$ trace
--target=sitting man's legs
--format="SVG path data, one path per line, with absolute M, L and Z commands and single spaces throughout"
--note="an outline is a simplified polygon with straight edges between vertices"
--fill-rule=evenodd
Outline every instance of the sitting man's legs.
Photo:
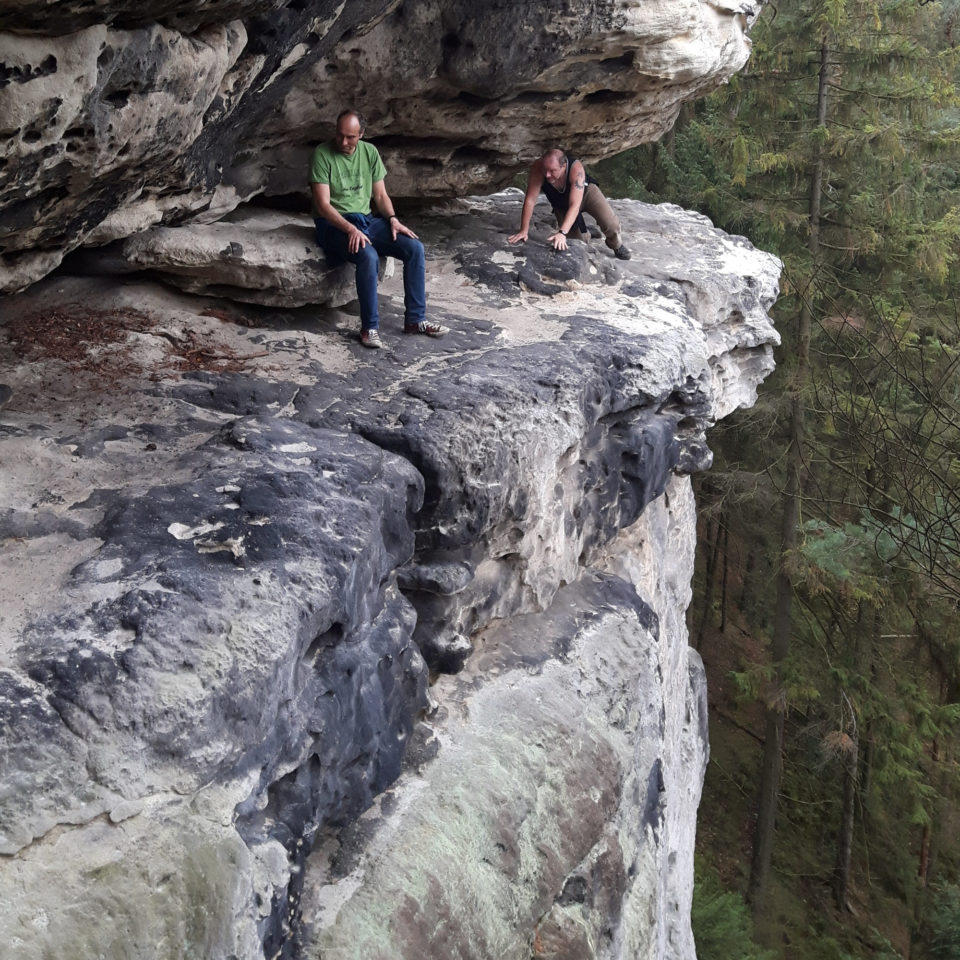
M 377 287 L 380 256 L 391 256 L 402 261 L 404 292 L 404 332 L 439 337 L 448 333 L 448 328 L 435 321 L 428 321 L 425 316 L 425 259 L 423 246 L 419 239 L 400 234 L 394 240 L 389 222 L 380 217 L 358 214 L 348 214 L 344 217 L 359 227 L 372 241 L 353 254 L 349 253 L 347 235 L 320 218 L 315 220 L 318 245 L 334 259 L 344 260 L 356 264 L 356 286 L 361 309 L 361 341 L 367 346 L 383 346 L 378 333 L 367 339 L 364 334 L 379 328 Z
M 423 245 L 420 240 L 399 233 L 394 241 L 389 221 L 377 217 L 372 219 L 366 230 L 373 241 L 373 245 L 381 256 L 391 256 L 403 262 L 404 318 L 405 326 L 417 325 L 425 319 L 425 259 Z
M 321 218 L 315 219 L 317 242 L 323 250 L 337 260 L 353 263 L 356 267 L 356 288 L 361 310 L 361 331 L 377 329 L 379 325 L 379 317 L 377 291 L 379 267 L 379 256 L 372 243 L 362 247 L 355 253 L 349 252 L 347 235 Z M 346 214 L 344 218 L 357 225 L 362 231 L 368 232 L 368 221 L 375 219 L 359 214 Z

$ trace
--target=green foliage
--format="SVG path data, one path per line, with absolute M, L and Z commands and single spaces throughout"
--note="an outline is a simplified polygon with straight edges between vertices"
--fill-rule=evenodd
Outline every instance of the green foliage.
M 926 956 L 932 960 L 956 960 L 960 955 L 960 886 L 943 882 L 935 888 L 926 919 L 926 935 L 927 945 Z
M 905 950 L 914 907 L 921 836 L 936 838 L 940 870 L 960 866 L 960 843 L 945 825 L 944 807 L 960 794 L 954 743 L 960 719 L 960 634 L 955 627 L 960 590 L 960 139 L 960 3 L 905 0 L 800 0 L 767 6 L 753 30 L 754 53 L 743 73 L 702 103 L 685 107 L 670 138 L 618 159 L 643 200 L 652 196 L 702 211 L 728 232 L 742 233 L 783 259 L 782 295 L 774 313 L 785 342 L 758 411 L 735 417 L 712 433 L 716 468 L 699 492 L 701 509 L 721 518 L 729 533 L 733 583 L 743 583 L 738 615 L 752 655 L 727 659 L 723 673 L 756 736 L 764 731 L 742 702 L 783 704 L 785 727 L 776 862 L 784 877 L 810 877 L 807 893 L 829 889 L 835 863 L 845 769 L 857 757 L 856 830 L 851 878 L 863 903 L 826 921 L 818 895 L 809 896 L 811 922 L 791 916 L 790 959 L 892 957 Z M 789 657 L 774 676 L 763 641 L 772 631 L 781 513 L 776 499 L 787 487 L 788 444 L 797 436 L 802 452 L 799 540 L 783 564 L 794 590 Z M 779 951 L 781 911 L 758 926 Z M 809 343 L 799 335 L 801 316 L 812 322 Z M 947 899 L 936 909 L 950 917 Z
M 724 889 L 718 875 L 702 861 L 698 860 L 694 887 L 692 913 L 692 925 L 696 946 L 698 960 L 775 960 L 775 954 L 771 951 L 760 948 L 753 939 L 753 924 L 746 906 L 741 895 Z
M 846 599 L 882 601 L 884 586 L 878 570 L 884 563 L 884 557 L 891 558 L 897 553 L 897 546 L 887 530 L 863 523 L 850 522 L 839 525 L 820 519 L 812 519 L 805 524 L 800 553 L 806 564 L 803 574 L 808 589 L 812 594 L 831 589 Z

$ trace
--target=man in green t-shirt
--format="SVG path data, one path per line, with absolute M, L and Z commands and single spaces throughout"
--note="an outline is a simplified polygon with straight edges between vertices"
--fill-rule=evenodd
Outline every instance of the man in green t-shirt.
M 402 261 L 405 311 L 404 332 L 440 337 L 449 331 L 442 324 L 425 319 L 425 274 L 423 245 L 414 232 L 399 222 L 384 185 L 386 170 L 376 148 L 362 139 L 365 123 L 361 114 L 354 110 L 345 110 L 338 116 L 335 140 L 317 147 L 312 157 L 310 177 L 317 240 L 331 261 L 348 261 L 356 265 L 356 286 L 361 309 L 361 343 L 367 347 L 380 348 L 377 284 L 380 255 L 391 256 Z M 371 214 L 371 198 L 380 214 Z

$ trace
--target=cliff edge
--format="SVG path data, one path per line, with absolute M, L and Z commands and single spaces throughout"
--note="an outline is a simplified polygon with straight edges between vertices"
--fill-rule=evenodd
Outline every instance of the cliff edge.
M 164 960 L 544 958 L 694 958 L 689 919 L 695 817 L 707 754 L 704 676 L 685 634 L 696 525 L 688 475 L 710 465 L 709 426 L 753 397 L 771 367 L 779 262 L 688 211 L 615 200 L 633 260 L 620 262 L 600 242 L 549 249 L 550 210 L 539 205 L 528 244 L 505 243 L 519 225 L 521 193 L 502 189 L 547 147 L 562 146 L 589 162 L 667 131 L 682 104 L 723 82 L 746 61 L 755 0 L 354 0 L 70 0 L 46 5 L 0 1 L 0 589 L 0 936 L 19 960 Z M 452 329 L 442 341 L 403 336 L 400 278 L 383 263 L 382 352 L 361 349 L 351 271 L 324 261 L 305 210 L 305 159 L 344 105 L 364 110 L 405 217 L 426 242 L 428 313 Z
M 538 206 L 530 243 L 513 249 L 504 240 L 518 219 L 521 193 L 511 191 L 423 212 L 416 225 L 427 246 L 428 310 L 453 329 L 443 341 L 402 336 L 399 277 L 384 280 L 383 352 L 361 349 L 351 308 L 267 307 L 176 291 L 139 275 L 122 281 L 58 275 L 5 302 L 0 440 L 5 506 L 0 516 L 0 714 L 3 779 L 0 937 L 23 957 L 572 957 L 694 957 L 689 921 L 695 815 L 707 752 L 704 677 L 684 632 L 696 528 L 688 474 L 710 464 L 704 433 L 717 417 L 752 401 L 778 340 L 766 313 L 775 297 L 779 262 L 682 209 L 616 202 L 635 259 L 621 263 L 600 242 L 548 249 L 549 208 Z

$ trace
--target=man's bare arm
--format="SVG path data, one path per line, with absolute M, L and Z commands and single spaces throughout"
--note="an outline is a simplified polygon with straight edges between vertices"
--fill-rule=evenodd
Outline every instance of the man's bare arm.
M 413 238 L 417 238 L 416 234 L 400 222 L 396 216 L 393 204 L 387 193 L 384 180 L 382 179 L 373 184 L 372 193 L 375 204 L 380 214 L 388 219 L 391 227 L 392 239 L 396 240 L 398 234 L 409 236 Z
M 544 180 L 542 161 L 538 159 L 531 167 L 528 177 L 528 182 L 522 209 L 520 231 L 508 238 L 508 242 L 512 244 L 527 240 L 530 224 L 537 199 L 541 191 Z

